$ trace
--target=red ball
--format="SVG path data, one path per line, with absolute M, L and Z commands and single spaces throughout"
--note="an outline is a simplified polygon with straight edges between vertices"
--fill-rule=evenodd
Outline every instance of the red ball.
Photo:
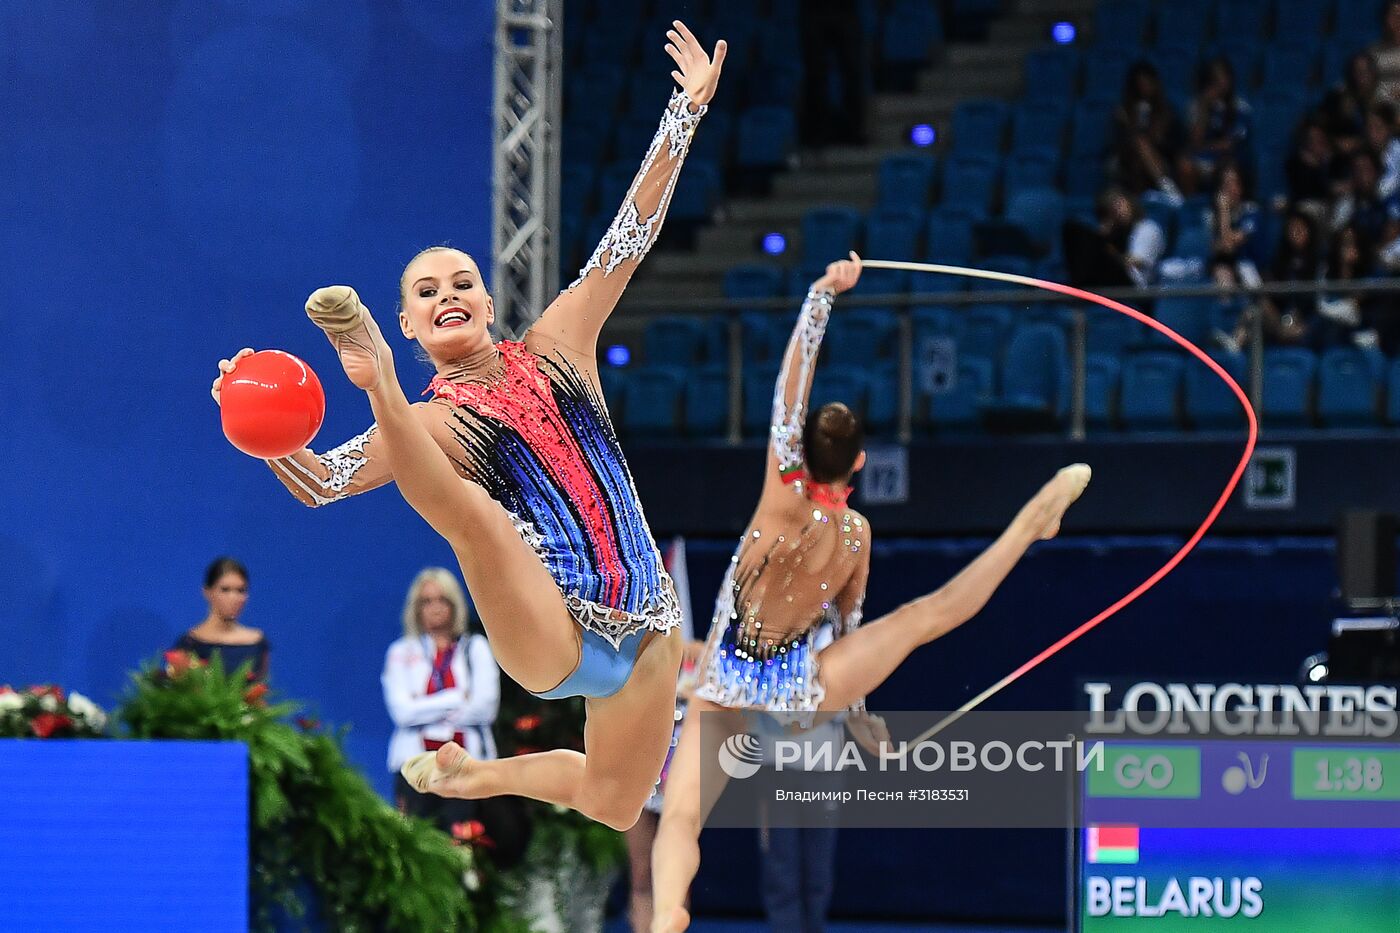
M 325 411 L 324 393 L 318 377 L 306 363 L 297 357 L 279 350 L 263 350 L 239 360 L 232 372 L 224 377 L 220 394 L 222 427 L 226 436 L 235 447 L 252 456 L 269 459 L 287 456 L 309 445 L 321 426 Z

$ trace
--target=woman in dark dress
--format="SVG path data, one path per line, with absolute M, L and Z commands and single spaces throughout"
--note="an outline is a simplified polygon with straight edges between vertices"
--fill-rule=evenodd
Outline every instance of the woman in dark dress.
M 225 669 L 231 671 L 251 659 L 250 681 L 265 682 L 268 675 L 271 644 L 260 630 L 242 625 L 238 620 L 248 600 L 248 572 L 242 563 L 232 557 L 220 557 L 210 564 L 205 573 L 203 594 L 210 608 L 204 620 L 183 634 L 174 645 L 174 649 L 189 652 L 208 662 L 216 651 L 220 654 Z

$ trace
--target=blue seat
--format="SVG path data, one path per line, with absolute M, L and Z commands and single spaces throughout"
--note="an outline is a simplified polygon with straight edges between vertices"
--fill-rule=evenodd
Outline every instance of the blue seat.
M 1121 48 L 1133 49 L 1140 45 L 1147 27 L 1149 10 L 1147 0 L 1104 0 L 1098 6 L 1095 17 L 1095 38 L 1097 42 Z
M 1112 109 L 1108 104 L 1082 101 L 1075 107 L 1070 140 L 1070 154 L 1074 156 L 1095 155 L 1100 157 L 1106 152 L 1109 145 L 1109 131 Z
M 1240 94 L 1246 94 L 1255 87 L 1264 46 L 1255 35 L 1242 33 L 1218 33 L 1219 38 L 1207 57 L 1223 56 L 1230 64 L 1234 72 L 1237 90 Z
M 689 367 L 699 362 L 704 353 L 705 341 L 704 327 L 697 319 L 685 317 L 658 317 L 648 323 L 643 338 L 646 362 L 649 367 L 662 366 Z
M 1046 101 L 1039 103 L 1023 103 L 1015 109 L 1012 120 L 1011 146 L 1012 152 L 1049 149 L 1057 155 L 1062 148 L 1069 119 L 1068 105 L 1060 101 Z
M 742 428 L 744 436 L 753 437 L 762 437 L 767 435 L 770 424 L 775 386 L 779 370 L 776 363 L 772 365 L 745 367 L 742 378 L 743 386 Z
M 1104 160 L 1102 155 L 1096 153 L 1073 156 L 1066 162 L 1064 170 L 1066 195 L 1070 198 L 1087 198 L 1092 200 L 1103 190 Z
M 1193 343 L 1201 343 L 1210 332 L 1212 308 L 1215 302 L 1212 298 L 1167 296 L 1158 300 L 1153 315 L 1158 322 L 1170 328 Z M 1148 343 L 1155 346 L 1174 346 L 1174 342 L 1156 330 L 1148 328 Z
M 1188 46 L 1163 45 L 1159 47 L 1150 54 L 1149 59 L 1158 70 L 1164 89 L 1170 98 L 1182 100 L 1189 99 L 1193 94 L 1199 55 L 1199 47 L 1192 43 Z
M 1096 307 L 1091 307 L 1087 309 L 1086 334 L 1086 347 L 1088 353 L 1115 357 L 1144 340 L 1146 328 L 1123 314 Z
M 607 147 L 609 139 L 608 128 L 600 121 L 595 120 L 590 122 L 566 120 L 563 135 L 563 156 L 566 162 L 594 165 L 602 156 Z
M 726 433 L 728 424 L 729 392 L 728 374 L 724 367 L 712 366 L 692 369 L 688 372 L 684 392 L 684 425 L 686 435 L 692 437 L 720 437 Z
M 1317 414 L 1320 424 L 1325 427 L 1373 427 L 1378 421 L 1378 404 L 1380 386 L 1372 359 L 1363 351 L 1353 347 L 1335 347 L 1324 352 L 1319 365 Z
M 1331 0 L 1275 0 L 1274 35 L 1277 41 L 1296 36 L 1319 36 L 1323 33 L 1325 21 L 1333 5 Z
M 1173 0 L 1173 2 L 1158 4 L 1155 14 L 1155 30 L 1157 47 L 1161 48 L 1169 44 L 1187 47 L 1199 48 L 1210 31 L 1212 19 L 1212 0 Z
M 754 169 L 775 169 L 785 164 L 793 145 L 795 126 L 792 108 L 766 107 L 755 107 L 744 111 L 740 116 L 736 150 L 736 163 L 742 167 Z
M 785 319 L 781 324 L 777 313 L 764 311 L 745 311 L 740 313 L 740 323 L 743 358 L 746 365 L 755 362 L 774 362 L 780 358 L 785 348 L 786 333 L 779 333 L 777 328 L 789 326 Z
M 856 248 L 862 223 L 860 214 L 852 208 L 838 205 L 829 205 L 808 210 L 802 219 L 803 253 L 801 267 L 804 272 L 811 275 L 820 274 L 828 264 L 838 259 L 847 258 L 849 252 Z
M 1024 70 L 1025 102 L 1038 105 L 1048 103 L 1057 105 L 1072 98 L 1076 88 L 1080 62 L 1077 50 L 1059 47 L 1034 50 L 1027 56 Z
M 972 356 L 990 359 L 999 359 L 1012 323 L 1013 313 L 1007 306 L 989 305 L 974 305 L 959 314 L 955 320 L 955 333 L 959 357 Z
M 705 159 L 720 167 L 728 163 L 733 141 L 733 119 L 730 113 L 711 108 L 694 134 L 686 171 L 691 160 Z
M 1030 276 L 1034 270 L 1030 260 L 1022 255 L 988 255 L 979 263 L 985 270 L 1008 273 L 1023 276 Z M 1012 291 L 1023 290 L 1026 286 L 981 278 L 972 280 L 971 286 L 973 291 Z
M 1380 20 L 1383 3 L 1376 0 L 1339 0 L 1336 6 L 1335 20 L 1333 34 L 1355 51 L 1364 48 L 1380 36 Z
M 1179 399 L 1182 385 L 1183 363 L 1179 355 L 1163 352 L 1145 352 L 1129 355 L 1123 366 L 1120 404 L 1121 418 L 1125 428 L 1132 431 L 1172 430 L 1179 426 Z
M 1343 35 L 1334 35 L 1323 45 L 1320 72 L 1321 82 L 1326 86 L 1334 85 L 1344 80 L 1348 63 L 1359 48 L 1351 37 Z
M 1052 187 L 1045 186 L 1026 189 L 1009 194 L 1005 213 L 1006 219 L 1024 229 L 1040 252 L 1054 249 L 1058 244 L 1065 217 L 1064 196 Z
M 943 38 L 942 21 L 934 8 L 926 3 L 906 2 L 897 4 L 895 9 L 885 18 L 880 31 L 879 49 L 880 59 L 884 64 L 899 67 L 909 67 L 923 65 L 928 61 L 931 51 L 941 43 Z
M 1270 0 L 1217 0 L 1215 19 L 1215 36 L 1220 37 L 1257 38 L 1261 36 L 1268 18 Z M 1243 79 L 1245 73 L 1237 71 L 1237 78 Z
M 1090 429 L 1100 430 L 1114 427 L 1121 376 L 1121 365 L 1117 354 L 1087 353 L 1085 359 L 1085 383 L 1084 388 L 1085 426 Z
M 973 215 L 967 212 L 944 207 L 930 211 L 926 232 L 924 257 L 929 261 L 963 266 L 972 259 L 973 229 Z
M 1304 88 L 1312 84 L 1317 58 L 1317 49 L 1314 43 L 1291 42 L 1273 44 L 1265 52 L 1262 84 L 1267 87 L 1292 86 Z M 1256 126 L 1262 125 L 1257 121 Z
M 897 427 L 899 414 L 899 393 L 898 368 L 892 361 L 867 368 L 865 373 L 868 391 L 866 402 L 866 426 L 869 432 L 877 434 L 888 434 Z
M 922 210 L 930 199 L 936 160 L 929 157 L 899 154 L 886 157 L 880 164 L 878 183 L 878 208 L 914 208 Z
M 1000 100 L 981 99 L 965 101 L 957 106 L 952 119 L 953 140 L 951 145 L 955 154 L 999 153 L 1009 114 L 1008 104 Z
M 949 159 L 945 169 L 941 205 L 947 207 L 963 207 L 971 210 L 981 216 L 985 216 L 990 209 L 998 178 L 999 164 L 994 160 L 979 156 L 962 155 Z
M 591 205 L 595 174 L 593 163 L 568 162 L 561 167 L 560 198 L 564 210 L 574 212 L 587 210 Z
M 637 172 L 637 166 L 634 160 L 617 160 L 608 164 L 601 173 L 599 183 L 599 206 L 604 209 L 616 210 L 626 196 Z
M 858 366 L 833 366 L 819 367 L 814 379 L 809 400 L 809 411 L 815 411 L 827 404 L 837 402 L 847 405 L 860 419 L 865 417 L 868 388 L 864 371 Z
M 1300 348 L 1273 348 L 1264 350 L 1263 379 L 1262 417 L 1267 426 L 1303 426 L 1310 422 L 1313 387 L 1318 360 L 1312 351 Z
M 748 101 L 750 105 L 763 106 L 794 107 L 802 90 L 803 80 L 800 51 L 793 59 L 763 62 L 758 66 L 762 69 L 763 77 L 762 81 L 749 81 L 748 86 Z M 762 48 L 768 43 L 761 43 Z
M 721 195 L 723 188 L 722 176 L 716 164 L 706 159 L 691 158 L 687 160 L 684 170 L 679 177 L 667 215 L 669 219 L 681 222 L 699 222 L 708 220 Z
M 921 213 L 905 208 L 878 209 L 867 218 L 865 228 L 865 252 L 872 257 L 901 261 L 912 261 L 916 256 L 920 225 L 922 220 Z
M 1006 161 L 1004 180 L 1005 198 L 1009 202 L 1016 193 L 1027 189 L 1052 188 L 1057 187 L 1060 164 L 1058 149 L 1047 146 L 1021 148 L 1013 152 Z
M 930 427 L 937 433 L 970 433 L 981 429 L 981 410 L 995 391 L 994 368 L 991 361 L 983 358 L 959 356 L 953 381 L 942 391 L 924 395 Z
M 654 113 L 643 116 L 627 117 L 617 122 L 613 134 L 613 153 L 620 159 L 635 162 L 637 156 L 645 153 L 656 132 L 657 123 Z M 634 174 L 637 168 L 633 165 Z
M 1392 425 L 1400 425 L 1400 358 L 1389 364 L 1386 386 L 1386 421 Z
M 622 425 L 624 432 L 632 436 L 663 437 L 676 435 L 680 426 L 680 406 L 685 383 L 684 372 L 674 367 L 648 366 L 631 371 L 627 377 Z
M 1110 47 L 1095 47 L 1084 59 L 1084 82 L 1080 100 L 1091 103 L 1098 103 L 1110 106 L 1117 103 L 1121 97 L 1132 58 L 1128 50 Z
M 878 359 L 891 357 L 894 353 L 897 328 L 897 319 L 893 311 L 885 308 L 849 309 L 833 314 L 829 322 L 824 345 L 829 348 L 834 359 L 867 361 L 872 363 Z
M 995 403 L 986 407 L 988 412 L 1024 427 L 1047 429 L 1060 424 L 1067 408 L 1069 392 L 1069 360 L 1065 334 L 1062 328 L 1049 323 L 1027 323 L 1015 328 L 1007 345 L 1003 359 L 1001 391 Z
M 1237 398 L 1227 385 L 1212 371 L 1198 360 L 1186 361 L 1185 380 L 1185 415 L 1190 426 L 1199 430 L 1234 428 L 1244 424 L 1244 412 Z M 1244 354 L 1225 351 L 1216 351 L 1209 354 L 1242 388 L 1246 388 L 1247 362 Z
M 780 269 L 769 266 L 752 264 L 732 267 L 726 271 L 723 281 L 723 292 L 725 297 L 731 299 L 766 299 L 778 297 L 782 293 L 783 283 L 783 274 Z
M 609 365 L 599 366 L 600 385 L 603 391 L 604 399 L 614 424 L 620 424 L 624 408 L 626 386 L 628 371 Z

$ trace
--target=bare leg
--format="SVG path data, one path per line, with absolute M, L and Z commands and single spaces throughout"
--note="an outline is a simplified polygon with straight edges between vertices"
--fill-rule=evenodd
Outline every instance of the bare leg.
M 384 442 L 384 454 L 401 494 L 454 548 L 499 664 L 520 685 L 537 692 L 553 688 L 572 672 L 579 660 L 578 632 L 553 581 L 533 550 L 521 539 L 504 510 L 481 487 L 460 477 L 443 448 L 456 443 L 447 429 L 448 408 L 440 404 L 410 405 L 397 381 L 391 353 L 371 315 L 349 287 L 337 286 L 316 291 L 307 303 L 307 314 L 326 332 L 352 382 L 366 390 Z
M 820 671 L 826 694 L 820 709 L 838 710 L 873 691 L 917 648 L 937 639 L 977 614 L 1034 541 L 1055 537 L 1063 514 L 1085 489 L 1091 476 L 1088 466 L 1077 464 L 1060 470 L 1020 512 L 1002 535 L 978 557 L 938 591 L 915 600 L 833 642 L 819 654 Z
M 699 866 L 700 854 L 698 840 L 702 824 L 724 787 L 723 774 L 716 769 L 713 787 L 706 787 L 707 794 L 702 798 L 701 763 L 717 761 L 719 747 L 727 737 L 743 731 L 743 721 L 738 713 L 702 699 L 692 697 L 668 773 L 661 819 L 653 849 L 652 863 L 654 919 L 652 933 L 677 933 L 687 928 L 690 918 L 685 906 L 690 886 Z M 701 731 L 702 714 L 708 727 Z
M 644 643 L 632 674 L 623 689 L 612 697 L 587 700 L 584 753 L 556 750 L 485 761 L 473 759 L 455 742 L 409 759 L 402 770 L 409 783 L 421 792 L 451 797 L 482 798 L 506 794 L 523 796 L 572 808 L 615 829 L 625 830 L 636 822 L 661 770 L 670 743 L 677 675 L 682 647 L 681 637 L 652 635 Z
M 629 920 L 633 933 L 649 933 L 652 922 L 652 896 L 651 857 L 659 816 L 649 811 L 644 811 L 635 825 L 625 833 L 629 859 L 630 879 Z

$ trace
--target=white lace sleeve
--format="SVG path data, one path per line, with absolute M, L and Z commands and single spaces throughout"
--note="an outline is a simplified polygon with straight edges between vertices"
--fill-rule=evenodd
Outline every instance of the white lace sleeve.
M 367 449 L 377 433 L 377 425 L 372 425 L 366 431 L 324 454 L 316 456 L 307 450 L 290 456 L 265 461 L 287 488 L 306 505 L 316 507 L 346 498 L 381 484 L 383 480 L 377 477 L 381 469 L 370 470 L 370 475 L 364 474 L 365 467 L 371 464 L 372 458 Z
M 615 218 L 569 288 L 575 288 L 591 271 L 600 270 L 605 277 L 624 261 L 644 257 L 658 236 L 693 134 L 708 107 L 702 104 L 695 113 L 690 110 L 691 98 L 682 91 L 674 91 L 640 168 Z M 639 203 L 639 197 L 654 185 L 662 188 L 655 207 L 645 210 Z M 659 178 L 652 178 L 654 167 L 665 173 Z M 662 165 L 656 165 L 664 152 L 668 160 Z
M 832 291 L 810 291 L 804 303 L 784 356 L 775 387 L 770 428 L 771 444 L 778 463 L 779 473 L 785 477 L 804 468 L 802 437 L 809 393 L 816 361 L 834 300 Z M 801 492 L 800 481 L 794 486 Z

